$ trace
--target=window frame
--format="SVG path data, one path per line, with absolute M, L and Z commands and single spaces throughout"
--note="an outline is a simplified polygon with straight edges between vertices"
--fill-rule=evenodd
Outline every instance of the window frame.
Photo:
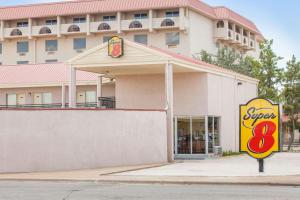
M 145 45 L 148 45 L 148 35 L 146 34 L 136 34 L 136 36 L 135 34 L 133 38 L 134 42 Z M 147 39 L 144 41 L 147 43 L 137 41 L 137 39 L 138 37 L 143 38 L 141 37 L 146 37 L 143 39 Z
M 18 41 L 17 44 L 17 53 L 28 53 L 29 51 L 29 42 L 27 41 Z M 24 46 L 24 51 L 22 51 L 22 47 L 20 45 L 22 44 L 26 44 L 25 48 Z
M 168 46 L 178 46 L 180 43 L 180 32 L 169 32 L 165 34 L 165 44 Z M 174 37 L 178 37 L 178 41 L 174 39 L 169 38 L 170 36 Z M 175 41 L 170 41 L 173 40 Z
M 48 52 L 54 52 L 58 51 L 58 40 L 45 40 L 45 51 Z M 50 45 L 46 43 L 50 43 L 48 42 L 54 42 L 57 44 L 53 45 L 53 49 L 49 48 L 52 47 L 47 45 Z
M 86 38 L 74 38 L 73 41 L 73 50 L 83 50 L 87 48 L 87 42 Z M 84 45 L 81 47 L 79 47 L 80 45 L 75 43 L 77 42 L 75 41 L 79 42 L 80 41 L 84 41 Z M 78 47 L 76 47 L 77 45 Z
M 86 23 L 86 17 L 77 17 L 73 18 L 73 23 L 76 24 Z

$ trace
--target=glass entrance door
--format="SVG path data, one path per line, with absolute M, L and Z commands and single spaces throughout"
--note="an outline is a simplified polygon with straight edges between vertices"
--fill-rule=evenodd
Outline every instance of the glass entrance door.
M 191 145 L 190 128 L 190 118 L 178 118 L 177 123 L 177 154 L 190 154 L 191 152 Z
M 192 118 L 192 153 L 195 154 L 205 154 L 206 139 L 205 128 L 205 118 Z

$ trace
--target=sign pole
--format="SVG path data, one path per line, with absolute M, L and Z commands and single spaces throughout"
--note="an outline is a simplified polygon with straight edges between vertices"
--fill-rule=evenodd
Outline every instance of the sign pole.
M 259 167 L 259 172 L 262 173 L 264 172 L 264 159 L 258 159 Z

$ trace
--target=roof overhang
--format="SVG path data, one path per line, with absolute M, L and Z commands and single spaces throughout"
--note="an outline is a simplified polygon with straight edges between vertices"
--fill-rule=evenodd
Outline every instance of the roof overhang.
M 210 73 L 222 76 L 227 76 L 238 79 L 252 82 L 257 84 L 258 80 L 223 68 L 200 61 L 168 51 L 154 47 L 138 44 L 128 40 L 124 40 L 124 56 L 117 58 L 113 58 L 108 55 L 108 44 L 106 43 L 89 50 L 67 61 L 67 64 L 77 69 L 77 70 L 102 74 L 109 76 L 127 75 L 150 74 L 157 74 L 164 73 L 166 64 L 173 64 L 173 69 L 174 73 L 186 73 L 195 72 Z

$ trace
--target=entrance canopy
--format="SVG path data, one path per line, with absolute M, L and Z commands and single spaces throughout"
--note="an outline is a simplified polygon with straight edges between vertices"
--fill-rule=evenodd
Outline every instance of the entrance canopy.
M 114 58 L 108 55 L 108 44 L 106 43 L 89 50 L 67 61 L 67 64 L 78 70 L 113 76 L 118 75 L 141 74 L 150 74 L 165 73 L 165 64 L 173 64 L 173 73 L 190 72 L 204 72 L 227 76 L 235 77 L 237 75 L 242 79 L 250 80 L 257 82 L 257 80 L 217 66 L 213 65 L 169 51 L 150 46 L 135 43 L 128 40 L 124 40 L 123 49 L 123 56 L 116 58 Z

